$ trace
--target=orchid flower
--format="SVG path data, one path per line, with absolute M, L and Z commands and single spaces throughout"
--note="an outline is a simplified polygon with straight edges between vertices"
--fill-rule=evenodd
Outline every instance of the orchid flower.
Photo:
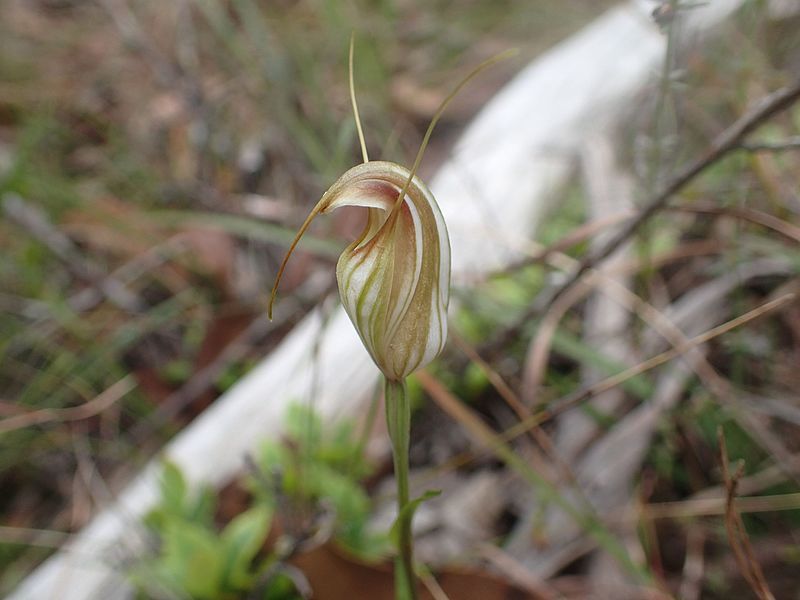
M 281 265 L 272 291 L 269 308 L 270 319 L 278 285 L 289 257 L 314 218 L 343 206 L 356 206 L 367 208 L 367 222 L 359 237 L 346 248 L 338 260 L 336 274 L 341 301 L 372 359 L 384 375 L 387 425 L 393 448 L 394 464 L 398 488 L 398 562 L 395 579 L 398 598 L 413 600 L 416 596 L 412 551 L 411 523 L 414 505 L 409 503 L 408 454 L 410 435 L 410 406 L 405 384 L 405 377 L 430 363 L 441 351 L 447 338 L 447 313 L 450 283 L 450 245 L 446 225 L 436 202 L 428 187 L 415 175 L 435 125 L 450 102 L 466 83 L 484 69 L 511 54 L 503 53 L 480 64 L 445 99 L 432 119 L 411 169 L 391 162 L 369 160 L 355 97 L 353 78 L 353 41 L 351 37 L 349 61 L 350 95 L 364 162 L 348 170 L 324 194 L 301 226 Z
M 442 351 L 447 335 L 447 312 L 450 282 L 450 247 L 447 229 L 436 201 L 428 187 L 415 175 L 434 127 L 447 106 L 464 85 L 482 70 L 509 55 L 504 53 L 485 61 L 464 79 L 443 102 L 432 119 L 411 170 L 393 162 L 369 161 L 353 87 L 353 47 L 350 43 L 350 83 L 351 99 L 364 161 L 346 172 L 327 190 L 300 228 L 279 270 L 272 292 L 269 309 L 270 319 L 279 282 L 289 257 L 315 216 L 343 206 L 367 207 L 367 223 L 360 236 L 344 250 L 338 261 L 336 275 L 342 303 L 372 359 L 388 380 L 399 381 L 430 362 Z
M 407 169 L 392 162 L 372 161 L 355 166 L 342 175 L 327 191 L 309 216 L 307 223 L 319 213 L 326 213 L 343 206 L 367 207 L 367 222 L 360 236 L 344 250 L 338 261 L 336 273 L 341 301 L 367 350 L 378 367 L 388 379 L 399 381 L 417 369 L 426 365 L 440 353 L 446 340 L 450 276 L 450 245 L 446 227 L 439 208 L 427 186 Z

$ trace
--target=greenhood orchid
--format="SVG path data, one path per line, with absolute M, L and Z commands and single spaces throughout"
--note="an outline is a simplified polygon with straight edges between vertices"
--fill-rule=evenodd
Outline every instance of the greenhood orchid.
M 447 337 L 447 312 L 450 282 L 450 245 L 446 226 L 434 197 L 416 173 L 434 126 L 449 103 L 466 83 L 485 68 L 507 57 L 511 53 L 503 53 L 484 62 L 464 79 L 443 102 L 432 119 L 411 169 L 386 161 L 369 161 L 354 93 L 351 43 L 350 64 L 350 85 L 351 99 L 364 161 L 346 172 L 328 189 L 302 225 L 279 270 L 270 301 L 270 318 L 278 285 L 288 258 L 315 216 L 343 206 L 367 207 L 367 223 L 360 236 L 344 250 L 338 261 L 336 275 L 342 303 L 372 359 L 388 380 L 399 381 L 430 362 L 441 352 Z
M 427 186 L 405 168 L 391 162 L 368 162 L 350 169 L 326 193 L 322 201 L 331 209 L 345 204 L 368 207 L 367 223 L 362 235 L 343 252 L 337 264 L 337 277 L 341 299 L 363 342 L 376 364 L 388 379 L 400 380 L 433 360 L 442 350 L 447 336 L 447 313 L 450 283 L 450 246 L 446 226 L 438 206 Z M 406 191 L 398 203 L 398 195 L 409 180 Z
M 446 225 L 436 202 L 428 187 L 415 175 L 435 125 L 449 103 L 466 83 L 485 68 L 510 55 L 506 52 L 482 63 L 465 78 L 442 103 L 430 122 L 411 170 L 392 162 L 369 160 L 356 102 L 353 81 L 353 41 L 351 37 L 349 70 L 351 100 L 364 162 L 348 170 L 328 189 L 303 223 L 279 269 L 272 292 L 269 309 L 270 319 L 278 285 L 289 257 L 315 216 L 343 206 L 354 206 L 367 208 L 367 221 L 361 235 L 345 249 L 338 260 L 336 274 L 341 300 L 365 347 L 385 378 L 385 400 L 387 427 L 392 443 L 398 494 L 396 597 L 402 600 L 413 600 L 417 597 L 414 571 L 411 526 L 414 504 L 409 500 L 408 465 L 411 410 L 405 382 L 407 376 L 431 362 L 441 352 L 446 340 L 450 277 L 450 245 Z
M 372 359 L 387 378 L 398 381 L 427 364 L 439 354 L 446 339 L 450 276 L 450 250 L 447 230 L 439 208 L 427 186 L 407 169 L 392 162 L 372 161 L 352 167 L 328 189 L 300 230 L 301 235 L 314 216 L 345 206 L 360 206 L 368 209 L 366 226 L 359 237 L 345 249 L 338 261 L 336 274 L 342 303 Z

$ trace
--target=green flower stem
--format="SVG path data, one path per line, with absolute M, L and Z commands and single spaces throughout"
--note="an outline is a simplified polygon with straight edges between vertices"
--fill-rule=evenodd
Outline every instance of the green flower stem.
M 398 555 L 395 567 L 395 592 L 397 600 L 416 600 L 417 596 L 413 564 L 412 520 L 413 511 L 403 509 L 409 504 L 409 456 L 410 434 L 410 409 L 405 380 L 396 381 L 386 378 L 385 383 L 385 406 L 388 432 L 392 443 L 395 476 L 397 481 L 398 499 L 397 545 Z

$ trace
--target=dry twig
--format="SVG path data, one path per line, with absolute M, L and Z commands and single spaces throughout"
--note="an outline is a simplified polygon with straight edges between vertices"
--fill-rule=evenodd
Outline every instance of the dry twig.
M 498 372 L 491 367 L 470 344 L 454 331 L 450 331 L 450 337 L 455 343 L 473 363 L 477 365 L 486 376 L 490 383 L 520 419 L 530 418 L 532 414 L 529 408 L 522 401 Z M 558 451 L 549 435 L 542 428 L 534 426 L 528 432 L 536 445 L 544 451 L 555 466 L 560 472 L 565 481 L 575 482 L 576 478 L 571 468 Z M 541 463 L 541 458 L 537 456 L 533 458 Z M 542 463 L 542 467 L 549 466 Z
M 540 600 L 553 600 L 564 597 L 551 587 L 544 579 L 539 577 L 519 562 L 516 558 L 493 543 L 483 543 L 478 546 L 477 550 L 483 558 L 517 585 L 526 590 Z
M 682 205 L 668 208 L 670 210 L 707 215 L 727 216 L 765 227 L 779 234 L 788 240 L 800 244 L 800 227 L 763 211 L 747 207 L 723 207 L 706 204 L 696 204 L 689 206 Z
M 703 528 L 697 527 L 687 527 L 686 554 L 683 569 L 683 575 L 680 588 L 680 597 L 684 600 L 698 600 L 701 596 L 701 590 L 704 571 L 704 550 L 706 538 L 706 533 Z
M 774 600 L 761 568 L 756 558 L 740 514 L 737 510 L 734 503 L 738 483 L 744 471 L 744 461 L 739 461 L 735 473 L 731 474 L 729 468 L 729 461 L 724 434 L 720 426 L 718 432 L 721 465 L 725 484 L 727 490 L 725 516 L 725 524 L 730 544 L 733 550 L 735 558 L 743 576 L 760 600 Z
M 616 235 L 598 252 L 583 259 L 576 270 L 568 280 L 556 289 L 550 298 L 550 303 L 554 302 L 576 284 L 588 270 L 609 256 L 626 241 L 632 237 L 644 223 L 665 207 L 671 198 L 699 175 L 731 152 L 740 148 L 744 138 L 771 118 L 794 104 L 800 97 L 800 78 L 791 84 L 765 97 L 754 107 L 716 137 L 704 153 L 698 158 L 684 167 L 657 193 L 653 197 L 637 215 L 622 227 L 621 231 Z
M 483 441 L 488 443 L 488 449 L 492 450 L 526 433 L 530 428 L 539 426 L 562 413 L 575 407 L 598 394 L 620 385 L 632 378 L 668 362 L 717 337 L 779 309 L 795 299 L 797 294 L 789 293 L 761 305 L 741 315 L 707 331 L 625 370 L 591 385 L 584 387 L 553 402 L 550 407 L 536 412 L 529 417 L 502 432 L 486 435 L 487 430 L 485 425 L 463 412 L 463 406 L 453 406 L 454 412 L 452 416 Z M 476 456 L 463 454 L 455 457 L 447 463 L 436 468 L 437 474 L 457 468 L 473 460 Z M 424 372 L 420 371 L 416 377 L 431 379 Z
M 551 407 L 537 412 L 496 436 L 496 442 L 506 443 L 522 435 L 532 427 L 538 426 L 568 410 L 572 409 L 594 396 L 624 383 L 630 379 L 666 363 L 717 337 L 779 309 L 795 299 L 797 294 L 789 293 L 761 305 L 729 321 L 691 338 L 686 341 L 625 370 L 560 398 L 552 403 Z M 457 465 L 464 464 L 459 461 Z
M 724 514 L 726 509 L 726 498 L 720 495 L 712 497 L 698 497 L 680 501 L 660 502 L 649 504 L 642 508 L 641 518 L 653 520 L 658 519 L 683 519 Z M 800 493 L 779 494 L 779 495 L 739 497 L 735 498 L 733 504 L 735 509 L 740 513 L 754 513 L 790 510 L 794 511 L 800 509 Z M 784 478 L 775 478 L 775 482 L 779 483 Z
M 741 149 L 749 152 L 782 152 L 784 151 L 800 149 L 800 136 L 794 136 L 778 142 L 760 142 L 742 143 L 740 146 Z
M 136 384 L 133 376 L 126 375 L 92 400 L 76 407 L 53 409 L 42 409 L 10 417 L 0 421 L 0 434 L 27 427 L 56 421 L 61 422 L 84 420 L 100 413 L 118 401 L 134 388 Z

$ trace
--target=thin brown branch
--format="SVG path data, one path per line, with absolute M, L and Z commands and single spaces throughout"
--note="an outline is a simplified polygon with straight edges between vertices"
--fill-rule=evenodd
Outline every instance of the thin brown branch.
M 626 223 L 616 235 L 599 251 L 583 259 L 576 270 L 567 281 L 557 288 L 550 298 L 550 303 L 554 302 L 576 283 L 587 271 L 610 255 L 637 232 L 641 226 L 657 213 L 664 209 L 672 197 L 710 167 L 732 152 L 740 148 L 744 138 L 771 118 L 791 106 L 800 99 L 800 78 L 791 84 L 765 97 L 755 106 L 715 138 L 703 154 L 693 161 L 686 165 L 651 198 L 636 216 Z
M 744 462 L 740 460 L 735 473 L 731 474 L 729 468 L 729 460 L 725 438 L 722 428 L 718 427 L 721 466 L 727 492 L 726 496 L 725 525 L 731 547 L 738 565 L 744 577 L 754 592 L 760 600 L 774 600 L 759 563 L 756 559 L 740 514 L 736 509 L 735 502 L 737 487 L 744 471 Z
M 642 507 L 640 517 L 648 520 L 665 519 L 684 519 L 710 516 L 723 515 L 726 509 L 726 498 L 721 496 L 698 498 L 679 501 L 661 502 L 648 504 Z M 738 497 L 734 499 L 733 506 L 739 513 L 757 513 L 783 511 L 797 511 L 800 507 L 800 493 L 790 493 L 785 494 L 762 496 Z
M 502 432 L 487 436 L 482 423 L 475 423 L 459 404 L 447 407 L 454 412 L 449 415 L 462 423 L 483 441 L 490 443 L 494 438 L 495 446 L 507 443 L 526 433 L 531 427 L 536 427 L 577 406 L 596 395 L 620 385 L 631 378 L 664 364 L 719 336 L 781 308 L 798 297 L 793 293 L 788 293 L 761 305 L 741 315 L 690 339 L 681 344 L 625 370 L 589 386 L 580 389 L 553 402 L 550 408 L 543 409 Z M 467 464 L 477 456 L 470 453 L 465 453 L 455 457 L 443 465 L 436 468 L 435 472 L 440 474 Z M 426 377 L 423 371 L 419 371 L 416 376 Z
M 96 415 L 105 410 L 123 397 L 135 387 L 135 379 L 130 375 L 126 375 L 92 400 L 79 406 L 59 409 L 45 409 L 29 412 L 4 419 L 0 423 L 0 434 L 27 427 L 53 422 L 62 422 L 83 420 Z
M 778 142 L 758 142 L 744 143 L 740 144 L 740 149 L 750 152 L 780 152 L 800 149 L 800 136 L 794 136 Z
M 697 205 L 668 207 L 669 210 L 699 214 L 703 215 L 726 216 L 745 221 L 765 227 L 796 243 L 800 243 L 800 227 L 765 212 L 746 207 L 723 207 L 705 204 Z
M 490 383 L 520 419 L 526 419 L 532 416 L 530 409 L 522 401 L 498 372 L 491 367 L 470 344 L 456 332 L 451 329 L 450 338 L 473 363 L 477 365 L 486 376 Z M 544 452 L 557 468 L 565 481 L 576 483 L 576 477 L 570 466 L 559 454 L 550 436 L 542 428 L 534 426 L 530 429 L 528 433 L 535 444 Z
M 675 346 L 664 352 L 589 386 L 585 387 L 554 402 L 551 408 L 533 415 L 529 421 L 540 424 L 596 395 L 618 386 L 632 378 L 668 362 L 678 357 L 692 349 L 717 337 L 783 306 L 795 299 L 795 294 L 786 294 L 772 301 L 766 303 L 740 316 L 687 340 L 683 343 Z M 531 424 L 523 420 L 514 429 L 519 428 L 523 430 Z

